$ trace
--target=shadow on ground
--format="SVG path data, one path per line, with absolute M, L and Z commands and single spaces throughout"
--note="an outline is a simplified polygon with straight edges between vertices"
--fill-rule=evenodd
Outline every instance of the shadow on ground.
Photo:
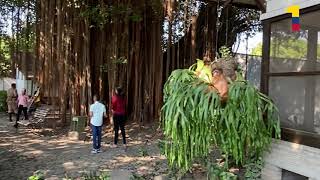
M 109 171 L 116 169 L 125 170 L 146 178 L 147 179 L 153 179 L 153 177 L 168 172 L 166 161 L 164 156 L 160 155 L 160 151 L 158 147 L 158 140 L 161 134 L 157 132 L 157 125 L 140 128 L 137 124 L 133 123 L 127 125 L 128 148 L 125 152 L 123 147 L 111 148 L 113 134 L 111 126 L 105 128 L 105 132 L 103 138 L 103 153 L 94 155 L 90 154 L 91 146 L 91 141 L 72 141 L 67 138 L 68 129 L 61 129 L 57 131 L 53 131 L 49 129 L 35 130 L 21 127 L 17 130 L 13 128 L 13 124 L 8 122 L 8 118 L 0 114 L 0 179 L 13 180 L 26 179 L 38 170 L 42 170 L 45 174 L 46 179 L 61 179 L 65 177 L 79 177 L 83 172 L 87 172 L 100 170 Z

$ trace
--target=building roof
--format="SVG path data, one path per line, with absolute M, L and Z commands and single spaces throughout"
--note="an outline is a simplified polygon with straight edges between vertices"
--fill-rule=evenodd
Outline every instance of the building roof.
M 285 14 L 286 14 L 286 8 L 292 5 L 297 5 L 302 9 L 317 5 L 320 5 L 320 0 L 292 0 L 288 1 L 280 0 L 268 0 L 266 4 L 266 12 L 261 15 L 261 20 L 264 20 L 268 19 Z

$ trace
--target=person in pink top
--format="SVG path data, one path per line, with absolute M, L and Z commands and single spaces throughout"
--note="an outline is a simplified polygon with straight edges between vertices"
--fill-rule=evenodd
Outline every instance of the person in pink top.
M 17 122 L 19 121 L 20 116 L 22 112 L 23 111 L 25 118 L 25 120 L 28 120 L 28 116 L 27 111 L 28 103 L 29 99 L 27 95 L 26 94 L 26 89 L 23 89 L 21 93 L 18 97 L 18 112 L 16 122 L 17 123 L 13 126 L 17 128 L 18 126 Z

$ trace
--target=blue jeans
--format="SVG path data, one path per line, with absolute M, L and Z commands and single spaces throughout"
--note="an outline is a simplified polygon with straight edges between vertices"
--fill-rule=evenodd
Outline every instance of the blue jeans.
M 101 134 L 102 126 L 95 126 L 91 124 L 92 131 L 93 137 L 93 149 L 97 149 L 96 150 L 100 149 L 101 145 Z

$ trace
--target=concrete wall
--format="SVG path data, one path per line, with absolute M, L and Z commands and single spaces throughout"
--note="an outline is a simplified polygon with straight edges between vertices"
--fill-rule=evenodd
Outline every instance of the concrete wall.
M 22 89 L 26 89 L 27 90 L 27 94 L 29 95 L 33 95 L 34 90 L 35 91 L 37 86 L 31 83 L 33 82 L 30 80 L 23 80 L 17 79 L 16 82 L 18 94 L 20 94 L 22 90 Z
M 265 13 L 261 15 L 261 20 L 267 19 L 281 15 L 286 14 L 286 8 L 292 5 L 299 5 L 301 9 L 313 6 L 319 4 L 320 4 L 320 0 L 267 0 L 267 4 L 266 13 Z
M 320 180 L 320 149 L 314 148 L 307 146 L 302 145 L 279 140 L 274 140 L 272 146 L 271 151 L 265 155 L 265 166 L 262 172 L 262 179 L 267 180 L 282 180 L 282 169 L 284 169 L 309 178 L 313 180 Z
M 37 87 L 38 86 L 31 81 L 33 80 L 26 80 L 26 78 L 24 74 L 17 68 L 16 71 L 16 83 L 18 94 L 20 94 L 22 89 L 23 89 L 23 88 L 27 90 L 27 94 L 29 95 L 33 95 L 33 94 Z
M 16 82 L 16 80 L 11 78 L 1 78 L 0 81 L 0 91 L 7 91 L 10 87 L 11 89 L 11 84 Z

